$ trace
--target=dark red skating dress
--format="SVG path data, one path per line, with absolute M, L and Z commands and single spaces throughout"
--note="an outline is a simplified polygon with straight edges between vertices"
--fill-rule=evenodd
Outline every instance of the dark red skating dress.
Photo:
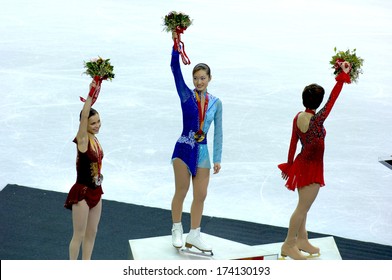
M 75 204 L 84 199 L 87 203 L 90 209 L 96 206 L 100 200 L 103 193 L 101 184 L 102 180 L 101 169 L 101 165 L 103 157 L 103 152 L 96 138 L 92 141 L 96 141 L 96 146 L 98 147 L 98 151 L 94 151 L 89 140 L 89 142 L 87 151 L 85 153 L 81 153 L 78 149 L 77 156 L 76 164 L 77 176 L 76 183 L 72 187 L 69 192 L 67 198 L 65 202 L 64 207 L 72 210 L 72 205 Z M 77 144 L 76 138 L 74 141 Z
M 336 77 L 337 82 L 333 89 L 325 106 L 316 114 L 311 118 L 307 132 L 303 133 L 297 126 L 297 120 L 299 113 L 295 116 L 293 121 L 292 134 L 289 150 L 287 163 L 278 164 L 279 169 L 288 176 L 286 184 L 285 184 L 288 189 L 293 191 L 297 188 L 300 188 L 315 183 L 320 184 L 320 186 L 325 186 L 324 177 L 323 161 L 324 151 L 324 140 L 326 135 L 326 131 L 323 124 L 331 111 L 342 89 L 344 82 L 350 82 L 349 75 L 343 72 Z M 297 146 L 298 140 L 300 140 L 302 145 L 301 151 L 296 157 L 293 161 Z

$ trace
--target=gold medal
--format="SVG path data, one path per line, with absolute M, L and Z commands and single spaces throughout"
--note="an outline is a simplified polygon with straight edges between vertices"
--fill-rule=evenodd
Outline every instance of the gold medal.
M 94 180 L 95 178 L 95 185 L 98 186 L 96 187 L 101 186 L 103 180 L 103 176 L 101 173 L 100 175 L 95 177 Z
M 198 132 L 194 134 L 194 137 L 197 142 L 202 142 L 205 138 L 205 133 L 203 132 Z

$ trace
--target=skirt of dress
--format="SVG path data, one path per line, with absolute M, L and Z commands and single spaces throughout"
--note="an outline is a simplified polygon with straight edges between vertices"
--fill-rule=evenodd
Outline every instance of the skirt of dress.
M 297 187 L 298 188 L 304 187 L 316 183 L 320 185 L 321 187 L 325 185 L 323 173 L 323 161 L 309 161 L 304 159 L 299 155 L 292 164 L 286 163 L 279 164 L 278 166 L 281 171 L 288 176 L 285 186 L 290 190 L 294 191 Z
M 102 187 L 100 185 L 99 187 L 95 189 L 89 188 L 83 184 L 75 183 L 70 190 L 64 205 L 65 208 L 72 210 L 72 204 L 76 204 L 80 201 L 85 200 L 90 209 L 96 206 L 100 200 L 103 193 Z

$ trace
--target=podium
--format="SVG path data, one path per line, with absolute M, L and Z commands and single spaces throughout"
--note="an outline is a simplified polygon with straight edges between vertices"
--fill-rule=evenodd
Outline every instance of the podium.
M 283 242 L 251 246 L 237 242 L 207 234 L 202 232 L 203 239 L 213 247 L 213 255 L 206 253 L 202 253 L 194 247 L 190 249 L 177 249 L 172 246 L 171 235 L 138 239 L 129 240 L 129 259 L 134 260 L 277 260 L 280 256 L 280 249 Z M 321 253 L 320 257 L 310 258 L 313 260 L 341 260 L 341 257 L 333 237 L 327 237 L 311 239 L 311 243 L 315 246 L 320 247 Z M 186 235 L 183 236 L 185 241 Z M 262 240 L 262 236 L 259 238 Z

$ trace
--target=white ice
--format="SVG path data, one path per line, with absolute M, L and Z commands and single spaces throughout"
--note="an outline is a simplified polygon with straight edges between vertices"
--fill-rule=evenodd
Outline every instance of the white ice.
M 10 183 L 66 193 L 74 182 L 76 149 L 72 141 L 78 129 L 78 118 L 82 105 L 78 96 L 86 96 L 90 80 L 83 72 L 83 62 L 98 55 L 111 59 L 117 77 L 111 82 L 104 82 L 100 96 L 94 107 L 99 111 L 103 125 L 98 136 L 105 152 L 103 171 L 105 199 L 169 209 L 174 189 L 173 174 L 170 157 L 182 127 L 180 105 L 169 65 L 172 42 L 170 34 L 163 32 L 162 19 L 171 10 L 184 11 L 194 19 L 193 24 L 182 37 L 192 64 L 182 67 L 187 85 L 192 86 L 191 70 L 197 62 L 206 62 L 211 66 L 213 78 L 208 91 L 221 98 L 223 103 L 224 141 L 222 168 L 220 175 L 212 175 L 204 213 L 208 215 L 286 227 L 297 200 L 297 194 L 286 189 L 276 164 L 286 161 L 293 116 L 302 109 L 301 93 L 304 86 L 314 82 L 323 85 L 328 94 L 335 83 L 329 63 L 334 47 L 343 50 L 356 48 L 358 55 L 366 60 L 358 84 L 345 85 L 342 94 L 325 125 L 327 130 L 325 161 L 326 186 L 322 189 L 308 216 L 308 230 L 359 240 L 392 245 L 392 171 L 378 162 L 378 157 L 392 155 L 392 123 L 391 72 L 389 68 L 392 61 L 392 2 L 385 0 L 312 1 L 206 0 L 171 1 L 151 0 L 35 0 L 1 0 L 0 11 L 0 136 L 0 188 Z M 190 191 L 183 210 L 189 212 L 192 195 Z

